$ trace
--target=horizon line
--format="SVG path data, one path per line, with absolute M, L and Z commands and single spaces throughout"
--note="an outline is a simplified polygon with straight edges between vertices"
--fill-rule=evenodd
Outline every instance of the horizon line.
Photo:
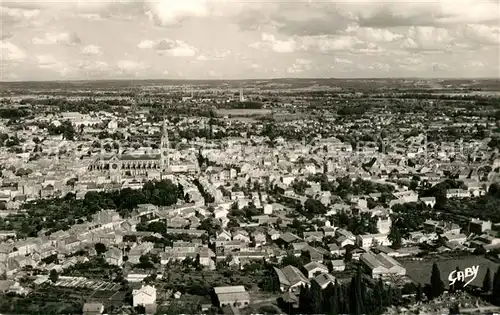
M 407 76 L 409 77 L 327 77 L 329 78 L 321 77 L 307 77 L 303 78 L 299 77 L 287 77 L 265 78 L 239 79 L 208 78 L 202 79 L 171 78 L 167 79 L 163 78 L 127 78 L 105 79 L 73 79 L 51 80 L 32 80 L 0 81 L 0 84 L 19 83 L 60 83 L 83 82 L 93 82 L 116 81 L 211 81 L 215 82 L 220 81 L 265 81 L 288 80 L 500 80 L 500 77 L 421 77 L 417 76 L 413 77 Z

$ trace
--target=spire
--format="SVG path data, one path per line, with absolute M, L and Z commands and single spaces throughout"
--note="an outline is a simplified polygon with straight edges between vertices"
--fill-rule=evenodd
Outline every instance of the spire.
M 169 169 L 170 165 L 169 148 L 169 143 L 167 127 L 167 122 L 165 118 L 163 121 L 163 126 L 161 142 L 160 148 L 161 162 L 162 170 L 164 171 L 168 169 Z

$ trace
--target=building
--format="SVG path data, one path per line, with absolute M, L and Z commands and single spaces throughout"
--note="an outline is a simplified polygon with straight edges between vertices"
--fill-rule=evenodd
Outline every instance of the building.
M 99 315 L 104 313 L 104 305 L 101 303 L 85 303 L 83 306 L 83 315 Z
M 328 273 L 323 273 L 318 275 L 311 281 L 311 285 L 315 285 L 322 289 L 324 289 L 330 284 L 335 284 L 335 277 L 332 275 Z
M 250 296 L 243 286 L 235 286 L 215 287 L 214 290 L 218 302 L 220 307 L 227 306 L 233 306 L 239 308 L 246 306 L 250 303 Z
M 488 230 L 491 230 L 492 228 L 492 222 L 490 221 L 485 221 L 477 219 L 473 219 L 469 224 L 469 233 L 479 234 L 477 235 L 479 235 Z
M 393 258 L 382 252 L 376 255 L 370 253 L 366 253 L 361 255 L 360 260 L 365 266 L 370 275 L 374 278 L 381 278 L 393 276 L 404 276 L 406 273 L 406 269 L 398 262 Z
M 148 285 L 144 286 L 144 285 L 139 289 L 135 290 L 134 289 L 132 294 L 133 296 L 133 306 L 135 307 L 140 305 L 144 306 L 151 305 L 156 303 L 156 288 L 152 286 Z
M 275 272 L 277 279 L 279 283 L 279 288 L 282 292 L 289 291 L 293 293 L 297 293 L 300 292 L 300 287 L 304 285 L 310 286 L 309 280 L 305 277 L 299 269 L 293 266 L 289 265 L 281 269 L 274 267 Z
M 328 273 L 328 268 L 324 265 L 320 263 L 312 261 L 312 262 L 309 263 L 303 266 L 307 274 L 307 277 L 310 279 L 314 277 L 318 274 L 324 273 Z
M 367 249 L 374 246 L 380 245 L 389 246 L 393 243 L 388 239 L 388 234 L 367 234 L 365 235 L 358 235 L 356 239 L 356 241 L 357 245 L 365 249 Z

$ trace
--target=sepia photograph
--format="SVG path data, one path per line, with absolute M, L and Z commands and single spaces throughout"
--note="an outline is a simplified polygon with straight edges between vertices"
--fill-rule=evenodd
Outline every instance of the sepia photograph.
M 500 0 L 0 0 L 0 315 L 202 314 L 255 315 L 259 314 L 316 315 L 448 315 L 500 314 Z

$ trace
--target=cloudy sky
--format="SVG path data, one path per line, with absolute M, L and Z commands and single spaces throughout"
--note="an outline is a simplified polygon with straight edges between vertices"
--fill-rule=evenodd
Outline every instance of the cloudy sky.
M 1 55 L 0 80 L 54 80 L 134 78 L 143 79 L 188 79 L 314 77 L 500 77 L 500 0 L 385 0 L 346 0 L 342 1 L 320 0 L 142 0 L 99 1 L 91 0 L 17 1 L 1 0 L 0 5 L 0 41 Z

